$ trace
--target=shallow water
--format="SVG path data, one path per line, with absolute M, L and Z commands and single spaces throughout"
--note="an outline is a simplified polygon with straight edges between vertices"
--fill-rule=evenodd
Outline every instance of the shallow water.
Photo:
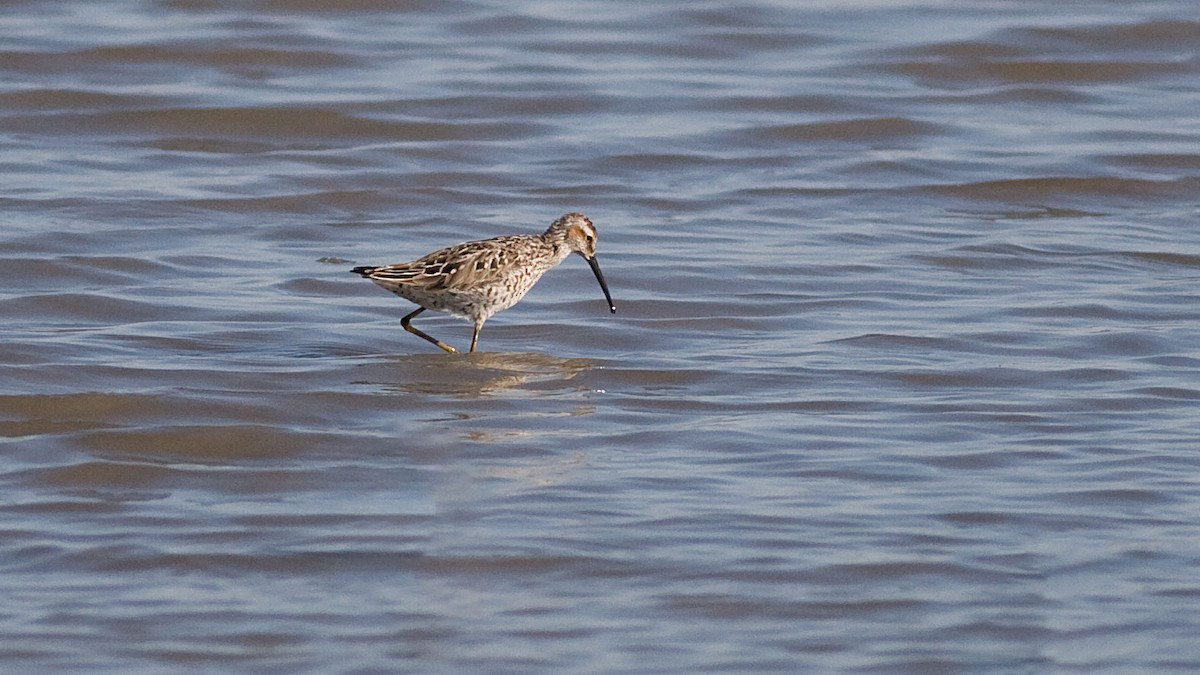
M 1200 667 L 1200 414 L 1197 284 L 1200 280 L 1200 18 L 1191 2 L 1107 3 L 596 3 L 268 0 L 127 2 L 15 2 L 0 7 L 0 205 L 0 478 L 1 664 L 9 672 L 869 672 L 1193 672 Z M 456 241 L 538 230 L 571 209 L 586 212 L 600 229 L 600 259 L 620 312 L 611 316 L 586 264 L 573 257 L 483 330 L 480 354 L 449 356 L 398 327 L 411 306 L 347 272 L 355 264 L 402 262 Z M 470 325 L 427 312 L 416 323 L 450 344 L 467 345 Z

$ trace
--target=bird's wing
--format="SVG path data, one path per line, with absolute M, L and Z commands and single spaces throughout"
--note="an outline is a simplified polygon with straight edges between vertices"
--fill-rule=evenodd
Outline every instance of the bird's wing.
M 431 290 L 441 290 L 449 288 L 466 291 L 500 282 L 511 270 L 516 261 L 513 252 L 505 243 L 509 236 L 492 239 L 463 243 L 431 253 L 415 261 L 379 267 L 369 273 L 370 278 L 391 283 L 418 286 Z

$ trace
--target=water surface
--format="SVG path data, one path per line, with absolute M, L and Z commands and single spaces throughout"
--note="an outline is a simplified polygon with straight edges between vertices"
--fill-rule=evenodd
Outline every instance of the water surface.
M 1200 667 L 1200 447 L 1199 229 L 1200 157 L 1199 17 L 1191 2 L 1065 3 L 506 2 L 124 0 L 7 3 L 0 11 L 0 206 L 0 487 L 0 665 L 12 672 L 1083 672 L 1193 672 Z M 457 241 L 539 230 L 573 209 L 597 222 L 601 261 L 620 312 L 610 316 L 586 264 L 571 258 L 483 331 L 480 354 L 448 355 L 399 329 L 411 306 L 347 272 L 352 265 L 403 262 Z M 426 312 L 417 323 L 441 340 L 466 347 L 470 325 Z

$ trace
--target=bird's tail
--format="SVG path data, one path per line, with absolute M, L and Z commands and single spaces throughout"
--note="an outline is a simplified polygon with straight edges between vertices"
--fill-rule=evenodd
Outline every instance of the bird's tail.
M 359 275 L 365 278 L 369 277 L 372 272 L 378 268 L 374 266 L 360 266 L 354 268 L 350 271 Z

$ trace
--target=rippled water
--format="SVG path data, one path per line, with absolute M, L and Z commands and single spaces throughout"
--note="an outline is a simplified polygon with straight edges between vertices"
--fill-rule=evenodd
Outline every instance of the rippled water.
M 0 664 L 6 672 L 766 672 L 1193 672 L 1200 668 L 1200 309 L 1200 16 L 1192 2 L 940 3 L 334 1 L 9 2 L 0 7 L 0 206 L 0 487 Z M 455 241 L 538 230 L 571 209 L 597 222 L 601 261 L 620 312 L 612 317 L 584 262 L 571 258 L 483 331 L 480 354 L 450 356 L 399 329 L 411 306 L 347 272 L 352 265 L 405 261 Z M 471 327 L 428 312 L 419 324 L 445 341 L 465 347 Z

